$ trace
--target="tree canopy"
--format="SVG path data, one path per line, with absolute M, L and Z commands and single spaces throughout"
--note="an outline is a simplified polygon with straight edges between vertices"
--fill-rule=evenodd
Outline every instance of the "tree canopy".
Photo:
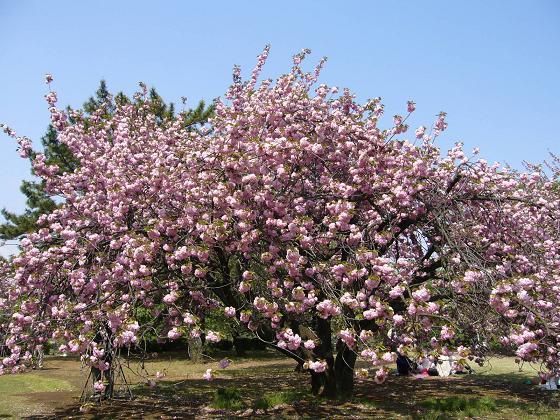
M 3 303 L 11 315 L 5 334 L 11 355 L 3 359 L 0 369 L 16 372 L 32 361 L 30 349 L 47 340 L 57 340 L 64 351 L 80 354 L 85 362 L 102 370 L 110 369 L 103 354 L 140 343 L 148 330 L 171 340 L 203 334 L 212 342 L 220 339 L 218 332 L 206 330 L 202 321 L 210 311 L 217 311 L 299 362 L 310 374 L 313 391 L 330 396 L 351 391 L 355 372 L 357 357 L 370 361 L 376 381 L 383 382 L 389 373 L 384 366 L 399 354 L 431 356 L 459 354 L 459 362 L 480 361 L 496 346 L 510 348 L 520 360 L 541 361 L 543 373 L 558 373 L 560 266 L 558 171 L 547 172 L 536 166 L 526 173 L 481 160 L 476 149 L 469 157 L 459 142 L 442 153 L 435 140 L 446 127 L 445 113 L 440 113 L 433 125 L 411 131 L 407 123 L 416 106 L 409 101 L 406 114 L 394 116 L 391 128 L 380 128 L 383 106 L 379 97 L 360 105 L 349 91 L 317 84 L 323 61 L 310 73 L 300 67 L 307 50 L 295 56 L 292 70 L 275 81 L 258 79 L 269 52 L 266 48 L 247 82 L 234 69 L 234 83 L 216 105 L 215 114 L 202 130 L 187 130 L 184 115 L 162 121 L 145 86 L 134 98 L 134 103 L 113 100 L 88 112 L 57 109 L 54 91 L 47 96 L 56 135 L 80 164 L 65 173 L 39 153 L 33 159 L 34 172 L 44 179 L 46 192 L 64 197 L 63 204 L 38 218 L 39 229 L 22 239 L 22 253 L 12 260 L 14 271 Z M 30 153 L 29 141 L 13 134 L 24 157 Z
M 27 233 L 35 231 L 38 217 L 51 212 L 58 206 L 55 201 L 45 190 L 45 181 L 41 179 L 32 181 L 22 181 L 21 191 L 26 197 L 26 209 L 21 215 L 2 208 L 0 212 L 6 221 L 0 225 L 0 240 L 16 239 Z M 74 171 L 79 162 L 68 149 L 65 144 L 58 140 L 57 132 L 50 124 L 46 133 L 41 139 L 42 153 L 45 157 L 45 162 L 50 165 L 57 165 L 61 173 Z M 101 80 L 99 87 L 94 96 L 90 97 L 83 105 L 84 116 L 91 114 L 100 108 L 105 109 L 106 117 L 110 117 L 114 110 L 114 106 L 105 81 Z M 206 107 L 205 102 L 201 100 L 194 109 L 183 110 L 185 127 L 193 128 L 205 124 L 213 111 L 213 106 Z M 176 118 L 174 103 L 166 104 L 153 87 L 149 93 L 151 112 L 161 121 Z M 121 92 L 115 96 L 115 103 L 129 103 L 130 99 Z M 30 152 L 29 157 L 31 161 L 35 158 L 37 152 Z

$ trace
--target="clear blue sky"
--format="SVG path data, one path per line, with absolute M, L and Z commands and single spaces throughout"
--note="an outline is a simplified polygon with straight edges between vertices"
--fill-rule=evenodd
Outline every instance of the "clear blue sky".
M 166 100 L 180 103 L 180 96 L 187 96 L 193 105 L 200 97 L 209 100 L 222 94 L 230 82 L 232 65 L 241 64 L 245 75 L 249 74 L 256 56 L 267 42 L 272 46 L 270 59 L 264 71 L 265 77 L 275 77 L 291 67 L 290 57 L 302 48 L 312 48 L 310 67 L 322 56 L 330 57 L 321 80 L 326 83 L 352 89 L 360 100 L 382 95 L 387 106 L 387 125 L 393 113 L 402 112 L 408 99 L 416 100 L 418 111 L 412 125 L 429 124 L 441 109 L 448 113 L 449 129 L 441 141 L 442 147 L 461 139 L 469 147 L 480 146 L 483 157 L 520 167 L 523 160 L 541 161 L 547 157 L 548 150 L 560 153 L 560 141 L 557 127 L 560 108 L 560 1 L 548 0 L 506 1 L 267 1 L 219 1 L 199 2 L 175 1 L 0 1 L 0 120 L 38 142 L 48 123 L 48 114 L 43 96 L 46 92 L 44 73 L 53 73 L 61 105 L 80 106 L 95 90 L 101 78 L 106 79 L 111 90 L 133 93 L 139 80 L 155 86 Z M 28 163 L 17 156 L 14 143 L 3 134 L 0 138 L 0 206 L 20 212 L 25 206 L 19 190 L 21 179 L 30 177 Z

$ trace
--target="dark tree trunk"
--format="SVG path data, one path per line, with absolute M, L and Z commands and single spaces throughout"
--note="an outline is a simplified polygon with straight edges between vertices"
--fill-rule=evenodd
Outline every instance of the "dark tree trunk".
M 332 342 L 332 338 L 330 320 L 323 319 L 319 317 L 316 320 L 316 334 L 321 343 L 314 349 L 314 356 L 319 359 L 325 360 L 327 366 L 325 372 L 315 372 L 311 371 L 311 384 L 313 395 L 320 395 L 329 398 L 337 398 L 337 389 L 335 367 L 335 360 L 333 355 Z
M 339 398 L 347 398 L 352 395 L 354 386 L 354 367 L 356 359 L 356 354 L 349 349 L 338 353 L 336 359 L 332 358 L 326 361 L 328 366 L 325 372 L 318 373 L 311 371 L 311 386 L 313 394 L 332 399 Z
M 336 378 L 336 373 L 334 367 L 334 357 L 331 356 L 327 361 L 328 368 L 324 373 L 324 384 L 323 389 L 321 393 L 321 396 L 331 399 L 337 398 L 338 396 Z
M 345 398 L 352 395 L 354 386 L 354 369 L 357 355 L 353 350 L 348 348 L 346 344 L 342 343 L 336 357 L 334 369 L 336 381 L 336 385 L 338 396 Z
M 112 398 L 114 391 L 114 375 L 113 368 L 111 365 L 108 370 L 102 371 L 96 367 L 92 367 L 91 370 L 94 383 L 98 381 L 103 381 L 107 384 L 105 389 L 102 394 L 95 390 L 94 391 L 94 397 L 101 399 L 108 399 Z
M 103 371 L 95 367 L 91 367 L 91 372 L 94 383 L 98 381 L 103 381 L 107 384 L 102 395 L 98 391 L 94 390 L 94 397 L 101 399 L 109 399 L 113 397 L 114 389 L 114 375 L 113 356 L 110 342 L 111 332 L 109 326 L 105 323 L 105 334 L 98 332 L 94 338 L 94 341 L 104 349 L 104 355 L 102 361 L 107 363 L 109 367 L 107 370 Z
M 352 395 L 354 386 L 354 369 L 357 356 L 355 352 L 349 348 L 339 339 L 337 345 L 338 350 L 336 359 L 333 354 L 332 337 L 330 321 L 319 318 L 317 318 L 315 324 L 315 332 L 311 331 L 308 327 L 299 325 L 297 322 L 290 323 L 290 327 L 299 333 L 303 340 L 319 338 L 320 342 L 318 346 L 312 350 L 301 349 L 295 352 L 280 348 L 270 342 L 267 343 L 268 346 L 294 359 L 298 364 L 295 371 L 301 371 L 305 362 L 312 359 L 316 359 L 324 360 L 327 365 L 324 372 L 316 372 L 309 370 L 311 378 L 311 389 L 313 394 L 332 399 L 339 398 L 346 398 Z
M 337 343 L 337 354 L 336 359 L 333 354 L 331 326 L 329 321 L 319 318 L 317 320 L 316 333 L 321 342 L 319 346 L 314 349 L 314 357 L 325 360 L 327 364 L 326 371 L 318 373 L 311 371 L 311 387 L 314 395 L 320 395 L 329 398 L 346 398 L 352 395 L 354 384 L 354 370 L 357 354 L 339 339 Z

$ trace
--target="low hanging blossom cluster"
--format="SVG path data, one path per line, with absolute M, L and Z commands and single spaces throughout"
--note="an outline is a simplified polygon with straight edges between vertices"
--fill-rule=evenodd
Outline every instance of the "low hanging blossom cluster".
M 62 173 L 37 153 L 32 169 L 46 181 L 47 191 L 64 199 L 60 207 L 39 220 L 39 228 L 21 241 L 22 252 L 12 260 L 0 304 L 6 345 L 10 353 L 0 364 L 2 371 L 16 371 L 31 361 L 32 348 L 52 339 L 68 352 L 78 354 L 90 365 L 107 370 L 104 350 L 137 345 L 149 329 L 170 340 L 204 335 L 208 341 L 220 341 L 220 334 L 202 328 L 203 315 L 220 307 L 224 317 L 243 326 L 312 372 L 325 378 L 324 387 L 340 375 L 352 375 L 357 356 L 376 366 L 374 381 L 383 383 L 397 354 L 439 356 L 455 353 L 481 362 L 492 343 L 510 347 L 522 360 L 543 362 L 543 371 L 558 372 L 560 279 L 560 204 L 559 171 L 533 166 L 523 173 L 477 158 L 478 149 L 469 157 L 459 142 L 443 153 L 434 141 L 446 129 L 445 114 L 440 112 L 432 126 L 409 130 L 408 122 L 417 105 L 409 101 L 406 116 L 394 115 L 392 128 L 379 127 L 384 108 L 379 97 L 360 105 L 350 92 L 317 83 L 324 60 L 309 74 L 300 67 L 308 51 L 295 55 L 292 70 L 282 77 L 257 83 L 269 51 L 266 47 L 248 83 L 242 81 L 238 67 L 234 71 L 234 82 L 217 106 L 209 127 L 197 131 L 184 129 L 179 120 L 160 123 L 151 112 L 145 88 L 135 97 L 141 105 L 115 104 L 115 113 L 108 118 L 101 109 L 87 118 L 79 111 L 58 110 L 54 91 L 46 96 L 59 138 L 81 163 L 73 173 Z M 21 156 L 29 156 L 31 143 L 5 128 L 18 142 Z M 137 318 L 138 307 L 148 313 L 153 321 Z M 213 379 L 211 368 L 203 377 Z

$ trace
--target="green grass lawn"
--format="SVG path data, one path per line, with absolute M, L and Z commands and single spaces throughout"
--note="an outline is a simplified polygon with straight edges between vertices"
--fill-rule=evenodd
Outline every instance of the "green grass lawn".
M 135 397 L 132 401 L 123 399 L 80 407 L 78 399 L 87 374 L 81 371 L 79 361 L 68 359 L 47 359 L 44 370 L 18 375 L 7 375 L 0 377 L 0 417 L 63 418 L 141 418 L 230 417 L 241 414 L 260 415 L 276 418 L 344 418 L 349 416 L 368 418 L 448 419 L 457 418 L 510 419 L 560 419 L 559 393 L 539 390 L 536 385 L 537 379 L 536 371 L 526 364 L 521 371 L 511 358 L 492 359 L 487 367 L 477 368 L 477 374 L 445 378 L 433 377 L 421 379 L 391 376 L 383 385 L 374 384 L 370 379 L 357 380 L 354 397 L 350 400 L 332 401 L 314 397 L 309 392 L 309 379 L 307 374 L 295 373 L 293 361 L 269 353 L 241 358 L 231 357 L 234 361 L 225 371 L 216 368 L 219 357 L 206 363 L 194 364 L 176 355 L 163 355 L 146 363 L 144 373 L 154 374 L 157 370 L 166 372 L 166 377 L 153 389 L 145 385 L 145 378 L 135 375 L 141 371 L 132 363 L 124 369 L 132 386 Z M 210 383 L 201 379 L 202 374 L 209 367 L 217 370 L 217 379 Z
M 32 372 L 19 375 L 5 375 L 0 378 L 0 417 L 4 418 L 13 417 L 19 417 L 23 415 L 29 415 L 42 412 L 40 405 L 38 406 L 31 400 L 34 394 L 43 393 L 52 393 L 53 398 L 56 398 L 56 394 L 65 391 L 71 391 L 75 388 L 69 382 L 63 379 L 40 375 Z

